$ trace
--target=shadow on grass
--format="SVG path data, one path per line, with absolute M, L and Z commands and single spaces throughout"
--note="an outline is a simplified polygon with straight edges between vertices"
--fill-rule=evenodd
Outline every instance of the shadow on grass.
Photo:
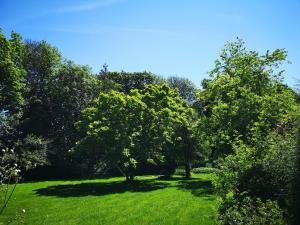
M 188 178 L 176 176 L 177 177 L 171 176 L 172 177 L 168 176 L 160 176 L 156 178 L 156 180 L 167 181 L 186 181 L 195 180 L 199 180 L 199 178 Z
M 118 181 L 106 183 L 92 183 L 94 182 L 86 183 L 73 184 L 63 185 L 57 185 L 39 189 L 34 191 L 39 195 L 48 196 L 67 197 L 71 197 L 94 196 L 99 196 L 111 194 L 115 194 L 127 192 L 147 192 L 165 188 L 169 184 L 160 182 L 155 182 L 151 180 L 146 180 L 138 181 L 138 180 L 130 183 L 122 181 Z
M 214 191 L 212 183 L 210 180 L 206 180 L 198 179 L 196 180 L 183 180 L 178 182 L 177 188 L 181 190 L 187 190 L 191 192 L 194 196 L 201 197 L 212 197 L 214 193 Z
M 97 196 L 101 196 L 111 194 L 117 194 L 127 192 L 148 192 L 169 187 L 174 187 L 180 190 L 189 191 L 195 196 L 200 197 L 204 197 L 208 198 L 213 197 L 213 189 L 211 181 L 207 180 L 203 180 L 198 178 L 187 179 L 178 177 L 160 177 L 156 179 L 146 180 L 136 180 L 130 183 L 122 181 L 102 182 L 97 183 L 93 182 L 86 182 L 74 184 L 61 185 L 49 186 L 45 188 L 42 188 L 35 190 L 36 194 L 42 196 L 70 197 Z

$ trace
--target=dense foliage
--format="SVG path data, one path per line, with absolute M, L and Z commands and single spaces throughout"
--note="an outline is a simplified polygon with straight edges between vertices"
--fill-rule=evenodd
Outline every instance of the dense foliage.
M 258 198 L 252 198 L 245 196 L 241 195 L 237 196 L 228 194 L 226 198 L 219 209 L 219 224 L 222 225 L 238 224 L 241 225 L 259 225 L 257 224 L 266 225 L 282 225 L 287 223 L 284 219 L 283 212 L 280 208 L 277 203 L 270 200 L 268 200 L 265 202 Z
M 79 128 L 84 134 L 83 139 L 77 143 L 74 153 L 81 152 L 89 157 L 82 157 L 88 160 L 89 169 L 93 167 L 97 170 L 99 166 L 111 165 L 116 167 L 125 175 L 128 180 L 132 180 L 138 163 L 145 162 L 158 163 L 164 161 L 164 151 L 168 151 L 171 147 L 175 140 L 179 139 L 176 133 L 179 127 L 187 126 L 188 121 L 192 112 L 187 103 L 180 98 L 177 93 L 173 91 L 166 85 L 157 86 L 155 85 L 150 85 L 141 90 L 134 89 L 127 95 L 121 92 L 113 91 L 106 93 L 101 93 L 99 97 L 94 101 L 93 107 L 83 110 L 83 120 L 78 123 Z M 186 139 L 189 137 L 182 137 Z
M 278 49 L 271 53 L 260 55 L 254 51 L 247 51 L 242 41 L 239 39 L 235 42 L 227 44 L 220 54 L 220 58 L 215 63 L 215 67 L 210 73 L 211 79 L 207 79 L 203 81 L 203 89 L 198 95 L 199 101 L 202 101 L 204 117 L 199 120 L 199 134 L 208 142 L 212 152 L 213 157 L 216 157 L 232 153 L 232 147 L 233 141 L 237 138 L 242 140 L 246 143 L 252 145 L 259 136 L 263 137 L 279 123 L 283 120 L 287 112 L 291 111 L 295 104 L 294 92 L 282 84 L 282 72 L 278 67 L 285 59 L 287 54 L 285 50 Z
M 25 49 L 24 45 L 22 41 L 21 36 L 16 33 L 12 32 L 10 41 L 2 33 L 1 28 L 0 30 L 0 84 L 0 111 L 7 110 L 12 111 L 16 111 L 23 105 L 24 101 L 22 94 L 24 83 L 25 70 L 22 67 L 22 60 L 24 55 Z
M 149 72 L 110 72 L 106 64 L 98 74 L 94 74 L 88 66 L 78 65 L 73 62 L 63 58 L 59 50 L 44 41 L 23 41 L 19 34 L 12 32 L 10 39 L 0 32 L 0 146 L 3 150 L 0 154 L 1 185 L 7 185 L 15 173 L 14 182 L 23 177 L 27 179 L 35 179 L 113 174 L 124 175 L 128 181 L 132 181 L 136 175 L 150 172 L 159 175 L 170 176 L 175 173 L 190 178 L 192 173 L 212 172 L 217 175 L 214 180 L 215 188 L 221 196 L 218 218 L 219 224 L 299 224 L 299 173 L 300 169 L 299 106 L 299 93 L 283 84 L 283 71 L 279 68 L 286 61 L 287 51 L 283 49 L 277 49 L 272 52 L 268 51 L 264 54 L 247 50 L 243 41 L 239 39 L 233 42 L 226 44 L 210 73 L 210 78 L 203 80 L 201 90 L 186 78 L 170 77 L 166 80 Z M 206 165 L 210 167 L 194 169 Z
M 299 116 L 299 107 L 296 102 L 294 92 L 289 88 L 283 85 L 280 80 L 281 72 L 275 73 L 280 62 L 286 58 L 285 50 L 276 50 L 272 53 L 267 52 L 263 57 L 254 52 L 245 50 L 242 43 L 239 39 L 237 42 L 227 45 L 221 54 L 220 61 L 216 61 L 216 67 L 211 73 L 216 76 L 211 80 L 206 80 L 204 90 L 199 96 L 205 104 L 204 115 L 199 121 L 200 134 L 206 137 L 209 132 L 209 144 L 212 150 L 212 158 L 220 158 L 216 162 L 219 168 L 215 185 L 223 200 L 220 206 L 219 217 L 222 224 L 234 224 L 234 220 L 241 221 L 237 224 L 280 224 L 284 222 L 282 213 L 276 209 L 281 207 L 289 217 L 288 221 L 293 221 L 292 210 L 293 206 L 292 187 L 297 176 L 295 168 L 296 162 L 296 132 L 295 127 L 296 121 Z M 263 222 L 260 210 L 265 208 L 270 211 L 274 210 L 275 218 L 270 214 L 268 221 Z M 244 205 L 249 205 L 250 211 L 243 209 Z M 231 193 L 232 198 L 226 197 Z M 251 219 L 251 214 L 256 217 Z

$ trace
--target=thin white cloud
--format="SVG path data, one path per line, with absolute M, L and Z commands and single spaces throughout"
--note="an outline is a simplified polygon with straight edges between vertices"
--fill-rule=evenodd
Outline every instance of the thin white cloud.
M 101 0 L 101 1 L 85 3 L 86 4 L 73 5 L 56 9 L 52 12 L 55 13 L 69 13 L 78 12 L 91 11 L 96 10 L 100 8 L 109 6 L 114 4 L 118 2 L 120 2 L 120 0 Z

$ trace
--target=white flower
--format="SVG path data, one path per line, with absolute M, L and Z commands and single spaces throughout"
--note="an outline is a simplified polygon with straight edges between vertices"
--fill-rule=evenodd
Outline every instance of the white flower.
M 22 212 L 25 213 L 27 211 L 24 209 L 22 209 Z

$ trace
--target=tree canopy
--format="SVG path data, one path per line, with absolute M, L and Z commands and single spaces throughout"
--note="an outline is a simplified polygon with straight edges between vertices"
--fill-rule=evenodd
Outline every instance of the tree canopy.
M 160 86 L 154 85 L 148 85 L 143 90 L 133 89 L 128 96 L 122 92 L 112 91 L 105 93 L 101 93 L 94 103 L 93 107 L 83 110 L 83 120 L 77 124 L 84 134 L 84 138 L 80 140 L 75 149 L 75 151 L 88 155 L 89 163 L 93 166 L 101 164 L 101 160 L 117 167 L 125 175 L 127 179 L 133 179 L 134 170 L 139 162 L 147 162 L 156 163 L 163 160 L 164 152 L 168 147 L 178 137 L 174 137 L 176 128 L 187 122 L 188 118 L 188 114 L 192 112 L 185 101 L 180 98 L 177 93 L 171 90 L 166 84 Z
M 295 110 L 295 94 L 291 89 L 282 84 L 282 71 L 278 70 L 280 65 L 286 58 L 286 51 L 282 49 L 278 49 L 271 53 L 269 52 L 263 55 L 259 55 L 256 51 L 247 51 L 242 40 L 238 39 L 237 41 L 227 44 L 221 52 L 220 57 L 215 63 L 215 67 L 210 73 L 210 79 L 203 80 L 203 88 L 198 95 L 198 100 L 202 103 L 204 116 L 200 118 L 198 126 L 199 136 L 204 131 L 204 138 L 208 139 L 209 145 L 215 157 L 224 154 L 228 154 L 232 152 L 232 143 L 236 138 L 241 139 L 249 144 L 254 143 L 254 138 L 263 137 L 283 120 L 288 112 Z

